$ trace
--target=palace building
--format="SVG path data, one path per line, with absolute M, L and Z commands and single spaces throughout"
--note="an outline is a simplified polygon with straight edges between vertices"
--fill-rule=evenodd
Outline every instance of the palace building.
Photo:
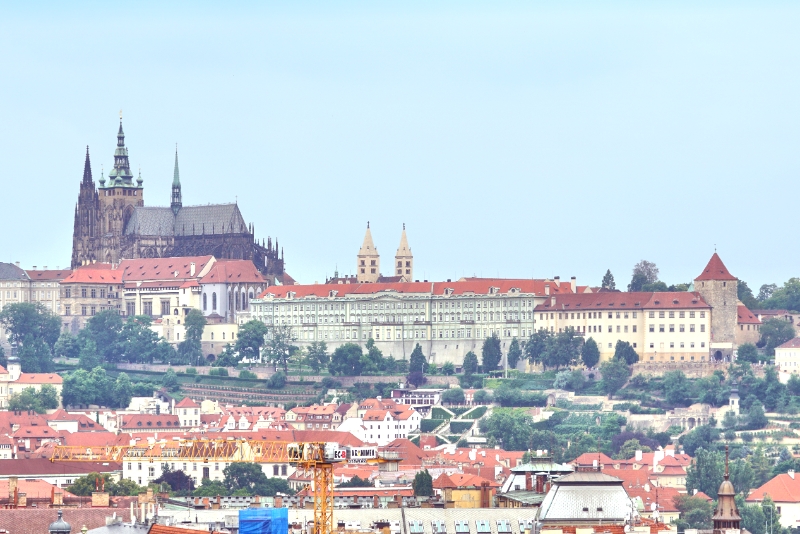
M 283 252 L 279 249 L 277 240 L 256 240 L 253 225 L 245 222 L 237 203 L 183 206 L 177 152 L 176 150 L 170 205 L 162 207 L 145 206 L 142 173 L 135 180 L 131 170 L 122 124 L 120 120 L 113 166 L 107 177 L 102 175 L 97 186 L 93 180 L 88 146 L 74 221 L 72 268 L 97 262 L 115 265 L 126 259 L 213 255 L 217 259 L 250 259 L 271 283 L 284 283 L 284 267 Z

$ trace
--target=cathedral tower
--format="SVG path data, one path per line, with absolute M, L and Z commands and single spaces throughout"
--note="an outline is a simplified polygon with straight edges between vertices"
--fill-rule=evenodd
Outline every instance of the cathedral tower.
M 395 275 L 401 277 L 403 281 L 409 282 L 413 281 L 413 256 L 410 248 L 408 244 L 405 228 L 405 224 L 404 223 L 400 241 L 395 258 Z
M 174 175 L 172 184 L 171 205 L 171 209 L 176 216 L 182 205 L 181 187 L 179 175 L 178 159 L 177 146 L 176 148 L 174 170 Z
M 738 280 L 728 270 L 716 252 L 715 252 L 701 274 L 695 279 L 694 284 L 695 289 L 712 308 L 711 315 L 711 355 L 717 359 L 731 355 L 735 341 L 735 333 L 738 317 Z
M 79 198 L 75 211 L 71 267 L 75 268 L 83 264 L 97 260 L 96 253 L 99 243 L 99 226 L 100 208 L 99 201 L 92 176 L 89 149 L 87 145 L 83 177 L 80 186 Z
M 130 167 L 128 151 L 125 145 L 125 137 L 121 118 L 117 138 L 117 147 L 114 154 L 114 167 L 108 174 L 107 181 L 101 176 L 99 189 L 100 207 L 101 211 L 100 230 L 102 237 L 101 249 L 99 253 L 98 261 L 113 263 L 118 263 L 121 259 L 121 239 L 127 223 L 133 213 L 135 207 L 143 206 L 143 190 L 141 173 L 135 183 Z
M 363 243 L 357 255 L 357 281 L 361 283 L 364 282 L 377 282 L 380 276 L 380 258 L 377 250 L 373 242 L 368 221 L 366 231 Z

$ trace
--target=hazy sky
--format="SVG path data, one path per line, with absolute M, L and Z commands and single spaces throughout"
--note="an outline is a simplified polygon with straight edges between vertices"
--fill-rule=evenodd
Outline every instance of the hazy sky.
M 259 237 L 277 236 L 285 252 L 287 270 L 301 282 L 321 281 L 335 270 L 351 274 L 368 219 L 387 274 L 405 221 L 415 261 L 415 278 L 440 280 L 468 275 L 514 277 L 577 276 L 580 283 L 597 285 L 608 267 L 624 287 L 638 259 L 654 261 L 667 284 L 688 281 L 699 274 L 716 247 L 731 271 L 754 287 L 800 275 L 797 214 L 800 128 L 800 7 L 799 3 L 669 2 L 484 2 L 292 2 L 222 3 L 2 3 L 0 19 L 0 261 L 21 261 L 24 267 L 69 265 L 74 211 L 87 143 L 90 147 L 95 180 L 112 166 L 120 108 L 134 172 L 141 168 L 147 205 L 168 205 L 175 143 L 179 146 L 184 205 L 237 201 Z

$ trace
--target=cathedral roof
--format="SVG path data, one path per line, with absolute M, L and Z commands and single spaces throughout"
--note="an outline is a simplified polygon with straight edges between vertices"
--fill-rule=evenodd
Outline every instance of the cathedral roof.
M 716 252 L 715 252 L 711 258 L 703 271 L 694 281 L 715 280 L 724 281 L 737 280 L 728 270 Z
M 176 215 L 170 207 L 136 207 L 125 229 L 125 235 L 165 236 L 194 235 L 206 235 L 230 233 L 245 233 L 249 230 L 235 202 L 229 204 L 212 204 L 201 206 L 182 206 Z

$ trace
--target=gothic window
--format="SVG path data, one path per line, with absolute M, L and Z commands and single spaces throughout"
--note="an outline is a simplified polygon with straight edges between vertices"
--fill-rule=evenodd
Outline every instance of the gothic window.
M 204 293 L 202 303 L 203 301 L 203 311 L 206 311 L 207 309 L 207 294 Z
M 216 311 L 217 309 L 217 297 L 216 292 L 213 292 L 212 295 L 212 311 Z

